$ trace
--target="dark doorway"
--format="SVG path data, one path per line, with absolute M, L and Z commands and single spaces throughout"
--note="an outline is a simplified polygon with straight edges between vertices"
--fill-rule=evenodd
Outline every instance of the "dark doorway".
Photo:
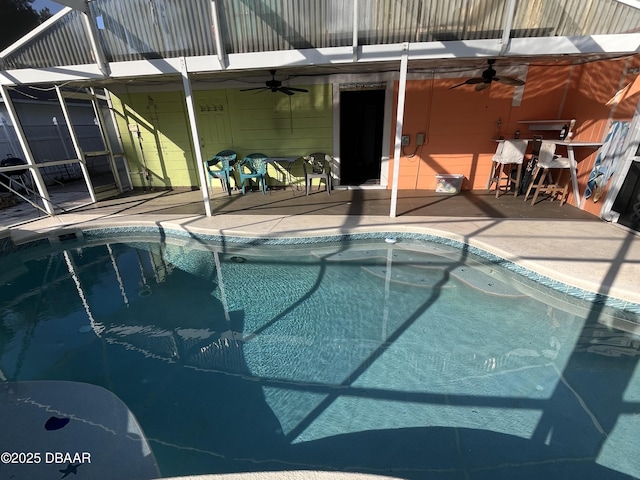
M 385 90 L 363 90 L 359 91 L 342 91 L 340 97 L 340 185 L 358 185 L 369 184 L 376 185 L 380 183 L 380 177 L 384 115 Z
M 628 173 L 613 205 L 612 210 L 620 213 L 618 223 L 640 232 L 640 162 L 632 162 Z

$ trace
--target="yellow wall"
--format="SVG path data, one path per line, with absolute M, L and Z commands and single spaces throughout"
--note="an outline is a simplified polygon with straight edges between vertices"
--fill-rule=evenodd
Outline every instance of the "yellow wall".
M 302 156 L 317 151 L 332 153 L 332 91 L 330 85 L 306 86 L 310 93 L 299 93 L 291 97 L 280 93 L 263 92 L 259 93 L 229 89 L 194 92 L 194 101 L 200 137 L 199 144 L 204 159 L 209 159 L 219 151 L 229 149 L 236 151 L 240 159 L 253 152 L 261 152 L 269 156 Z M 194 157 L 184 95 L 181 91 L 118 94 L 114 100 L 127 157 L 132 171 L 140 171 L 145 165 L 151 172 L 155 187 L 197 187 L 200 183 Z M 129 131 L 128 124 L 139 124 L 142 135 L 142 150 L 136 136 Z M 134 174 L 132 178 L 135 186 L 142 186 L 142 176 Z
M 142 171 L 146 167 L 151 173 L 153 187 L 170 187 L 199 185 L 198 176 L 192 154 L 192 148 L 185 105 L 184 95 L 178 91 L 162 92 L 128 94 L 120 95 L 114 98 L 114 107 L 117 113 L 118 126 L 122 136 L 126 155 L 132 172 Z M 142 175 L 132 173 L 132 180 L 135 186 L 142 186 Z M 127 128 L 131 123 L 139 126 L 141 139 Z

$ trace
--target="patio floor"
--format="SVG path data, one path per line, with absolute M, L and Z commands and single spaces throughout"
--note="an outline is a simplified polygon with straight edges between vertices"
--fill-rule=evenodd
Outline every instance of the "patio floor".
M 499 198 L 485 191 L 464 192 L 452 196 L 426 191 L 399 191 L 396 218 L 389 218 L 390 190 L 336 190 L 330 195 L 317 190 L 307 197 L 302 190 L 270 190 L 265 196 L 256 191 L 243 195 L 235 192 L 230 196 L 218 192 L 212 198 L 213 217 L 205 217 L 201 191 L 177 191 L 133 192 L 121 197 L 79 207 L 51 218 L 39 216 L 29 204 L 20 204 L 24 217 L 22 223 L 16 224 L 18 216 L 9 209 L 0 210 L 0 227 L 8 227 L 13 241 L 20 243 L 62 227 L 77 228 L 118 225 L 154 225 L 203 233 L 257 236 L 302 236 L 369 231 L 406 231 L 435 234 L 487 250 L 559 281 L 597 293 L 640 304 L 640 236 L 608 223 L 569 204 L 541 200 L 534 206 L 524 202 L 522 196 L 504 195 Z M 65 203 L 63 195 L 57 197 L 64 208 L 86 202 L 88 198 L 69 193 L 70 203 Z
M 249 192 L 245 195 L 235 192 L 230 196 L 218 191 L 212 195 L 212 209 L 214 214 L 263 215 L 343 215 L 352 216 L 369 215 L 389 217 L 391 192 L 387 190 L 373 189 L 336 189 L 328 196 L 324 190 L 314 191 L 307 197 L 303 190 L 280 189 L 270 190 L 264 195 L 257 191 Z M 402 190 L 398 192 L 397 207 L 397 216 L 439 216 L 462 217 L 578 219 L 599 221 L 596 217 L 567 204 L 561 206 L 557 203 L 539 199 L 535 206 L 523 201 L 523 196 L 503 195 L 496 199 L 494 193 L 484 191 L 464 191 L 457 195 L 438 194 L 430 190 Z M 158 213 L 175 214 L 205 214 L 201 191 L 175 190 L 171 191 L 159 190 L 152 192 L 133 191 L 116 198 L 101 201 L 89 206 L 90 198 L 83 183 L 51 188 L 51 200 L 64 210 L 85 211 L 109 208 L 128 209 L 132 212 L 147 212 L 158 208 Z M 7 226 L 45 216 L 25 201 L 21 201 L 16 207 L 0 210 L 0 226 Z

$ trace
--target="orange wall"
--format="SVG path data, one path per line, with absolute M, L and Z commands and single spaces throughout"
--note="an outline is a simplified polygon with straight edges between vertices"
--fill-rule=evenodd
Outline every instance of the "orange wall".
M 601 141 L 606 137 L 611 120 L 631 120 L 640 98 L 640 80 L 637 74 L 625 75 L 626 68 L 640 67 L 640 56 L 634 58 L 590 63 L 582 66 L 572 82 L 572 87 L 568 94 L 563 115 L 578 119 L 575 140 L 592 141 Z M 575 156 L 578 161 L 578 180 L 581 193 L 583 193 L 597 157 L 597 152 L 592 149 L 578 149 Z M 584 210 L 597 215 L 601 212 L 602 201 L 594 202 L 595 195 L 584 201 Z M 573 192 L 567 201 L 574 202 Z
M 577 118 L 575 140 L 601 140 L 606 132 L 609 117 L 613 112 L 613 119 L 631 119 L 639 98 L 638 75 L 622 77 L 627 59 L 597 62 L 578 66 L 559 65 L 530 65 L 520 105 L 512 105 L 515 88 L 497 83 L 482 91 L 475 91 L 472 85 L 449 90 L 451 86 L 460 83 L 461 79 L 411 80 L 407 82 L 403 134 L 411 136 L 411 144 L 403 149 L 400 161 L 399 189 L 435 189 L 435 173 L 465 174 L 462 189 L 485 189 L 496 144 L 494 139 L 501 135 L 510 139 L 519 128 L 522 138 L 530 138 L 534 133 L 528 131 L 526 125 L 515 123 L 519 120 Z M 596 155 L 592 150 L 578 149 L 580 188 L 583 192 Z M 421 132 L 426 132 L 427 142 L 421 147 L 415 147 L 415 135 Z M 610 102 L 621 87 L 623 91 L 615 108 Z M 630 67 L 640 65 L 640 55 L 630 61 Z M 390 155 L 392 159 L 395 131 L 392 131 Z M 389 176 L 391 185 L 393 167 L 391 162 Z M 544 132 L 554 138 L 559 132 Z M 497 128 L 498 118 L 502 121 L 501 130 Z

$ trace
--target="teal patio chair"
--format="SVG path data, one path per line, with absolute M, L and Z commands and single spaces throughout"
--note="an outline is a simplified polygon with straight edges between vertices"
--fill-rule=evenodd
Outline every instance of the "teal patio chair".
M 254 179 L 258 182 L 261 190 L 263 194 L 266 194 L 267 187 L 266 182 L 266 174 L 267 156 L 261 153 L 252 153 L 246 157 L 238 164 L 237 169 L 242 188 L 242 194 L 245 195 L 245 179 L 250 181 Z
M 233 175 L 233 167 L 236 161 L 237 156 L 235 152 L 231 150 L 225 150 L 216 154 L 216 155 L 206 162 L 206 169 L 210 178 L 212 179 L 216 178 L 220 180 L 225 191 L 231 196 L 231 191 L 230 180 Z M 234 179 L 234 184 L 235 183 L 235 176 Z

